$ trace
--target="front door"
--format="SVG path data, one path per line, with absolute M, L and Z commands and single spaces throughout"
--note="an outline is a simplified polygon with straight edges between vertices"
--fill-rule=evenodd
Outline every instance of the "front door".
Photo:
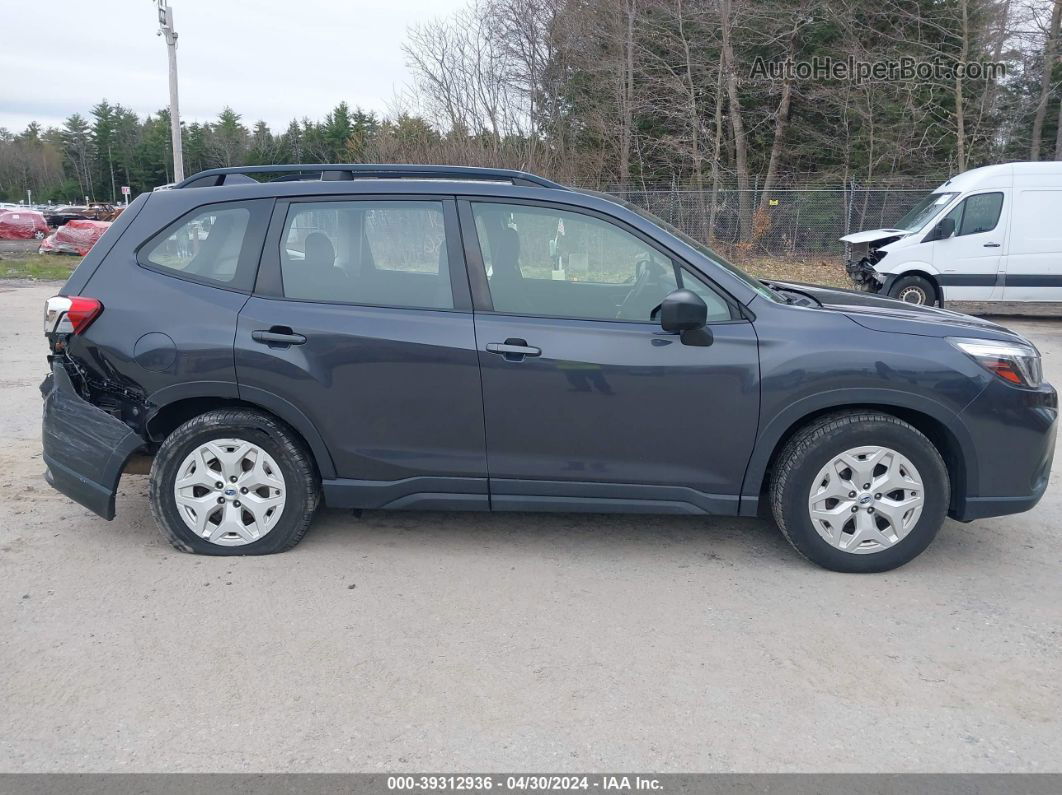
M 473 201 L 462 206 L 462 225 L 471 267 L 486 277 L 490 306 L 476 313 L 476 334 L 481 366 L 492 507 L 498 509 L 614 510 L 689 513 L 736 513 L 742 479 L 755 434 L 759 402 L 757 341 L 751 324 L 708 282 L 646 240 L 610 219 L 557 205 Z M 680 286 L 696 291 L 708 303 L 711 345 L 685 346 L 677 336 L 664 333 L 649 315 L 666 294 Z
M 952 237 L 934 242 L 933 263 L 940 275 L 944 299 L 954 301 L 998 300 L 1002 295 L 1002 266 L 1006 242 L 1006 217 L 1009 212 L 1004 192 L 999 190 L 969 195 L 945 216 L 954 220 L 955 230 Z
M 337 507 L 488 507 L 481 390 L 470 301 L 453 200 L 338 199 L 279 202 L 266 241 L 257 290 L 240 313 L 235 343 L 237 373 L 241 397 L 269 407 L 293 424 L 304 422 L 319 435 L 335 472 L 323 473 L 328 504 Z

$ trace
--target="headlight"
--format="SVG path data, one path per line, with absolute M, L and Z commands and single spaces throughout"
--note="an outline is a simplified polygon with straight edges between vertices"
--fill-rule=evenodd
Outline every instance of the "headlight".
M 971 357 L 988 370 L 1009 383 L 1020 386 L 1031 387 L 1038 387 L 1042 380 L 1042 370 L 1040 353 L 1032 345 L 1014 342 L 966 338 L 947 338 L 951 344 Z

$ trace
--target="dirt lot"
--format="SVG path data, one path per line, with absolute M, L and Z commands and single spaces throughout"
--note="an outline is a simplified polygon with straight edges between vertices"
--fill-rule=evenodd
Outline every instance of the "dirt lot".
M 41 479 L 38 384 L 45 373 L 40 304 L 54 286 L 0 286 L 0 672 L 0 771 L 368 771 L 372 770 L 937 771 L 1062 771 L 1062 555 L 1058 469 L 1042 505 L 1024 516 L 947 525 L 929 551 L 899 572 L 865 577 L 832 574 L 804 563 L 768 524 L 754 520 L 553 515 L 482 515 L 324 512 L 292 553 L 264 558 L 207 558 L 178 554 L 162 541 L 148 514 L 145 477 L 124 478 L 115 522 L 107 523 L 52 491 Z M 1062 322 L 1015 322 L 1042 347 L 1049 378 L 1062 384 Z

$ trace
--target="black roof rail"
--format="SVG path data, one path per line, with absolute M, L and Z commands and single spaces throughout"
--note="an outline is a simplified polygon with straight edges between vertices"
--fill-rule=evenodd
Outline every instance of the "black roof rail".
M 258 182 L 250 174 L 277 174 L 284 175 L 272 181 L 288 181 L 304 179 L 331 180 L 374 179 L 404 179 L 500 181 L 523 186 L 568 190 L 566 186 L 527 172 L 510 169 L 456 166 L 394 164 L 285 164 L 242 166 L 209 169 L 197 173 L 174 185 L 175 189 L 219 186 L 230 184 Z

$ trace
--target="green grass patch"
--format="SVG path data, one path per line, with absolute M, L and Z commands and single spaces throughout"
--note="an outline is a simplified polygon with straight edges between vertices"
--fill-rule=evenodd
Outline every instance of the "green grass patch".
M 81 257 L 67 255 L 45 254 L 29 254 L 25 256 L 0 259 L 0 279 L 23 279 L 65 281 L 74 269 L 81 261 Z

